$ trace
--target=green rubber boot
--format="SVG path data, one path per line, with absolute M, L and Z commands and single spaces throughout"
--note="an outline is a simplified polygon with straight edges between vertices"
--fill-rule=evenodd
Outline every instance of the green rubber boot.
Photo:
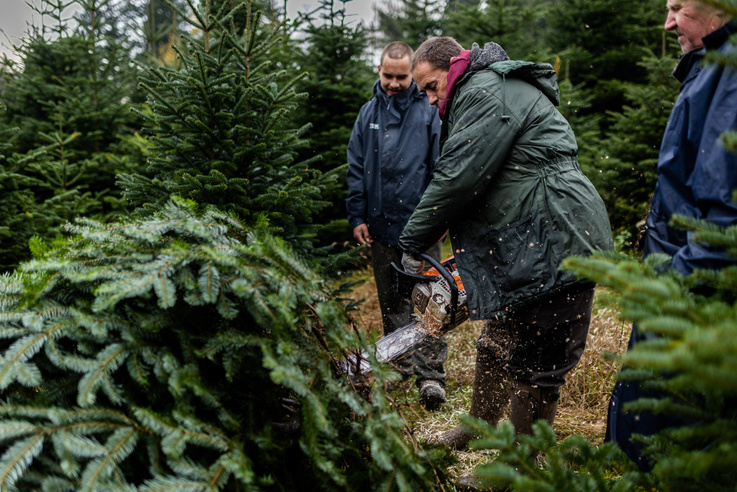
M 496 425 L 502 416 L 509 402 L 508 379 L 506 364 L 507 357 L 506 345 L 495 341 L 492 336 L 500 331 L 495 329 L 496 323 L 489 321 L 482 335 L 477 342 L 477 354 L 471 407 L 469 412 L 471 416 L 481 419 L 492 425 Z M 461 424 L 432 439 L 435 443 L 443 445 L 452 449 L 461 450 L 466 448 L 469 442 L 477 437 Z

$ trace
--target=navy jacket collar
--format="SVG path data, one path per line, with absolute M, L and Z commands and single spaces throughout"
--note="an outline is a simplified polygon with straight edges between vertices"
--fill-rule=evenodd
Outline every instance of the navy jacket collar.
M 714 31 L 703 38 L 702 38 L 704 45 L 707 50 L 713 50 L 718 48 L 727 41 L 730 35 L 737 31 L 737 21 L 732 20 L 720 28 Z
M 737 21 L 732 20 L 720 28 L 710 33 L 702 38 L 704 47 L 695 49 L 682 55 L 678 64 L 673 72 L 673 76 L 682 83 L 685 81 L 695 64 L 701 61 L 706 52 L 712 50 L 716 50 L 724 44 L 732 33 L 737 32 Z

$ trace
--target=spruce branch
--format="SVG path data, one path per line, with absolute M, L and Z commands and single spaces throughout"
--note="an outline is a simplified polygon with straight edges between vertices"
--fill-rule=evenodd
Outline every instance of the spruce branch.
M 0 485 L 7 489 L 14 488 L 16 484 L 32 463 L 40 454 L 43 448 L 43 434 L 37 433 L 34 435 L 30 436 L 25 439 L 17 441 L 7 448 L 0 458 Z

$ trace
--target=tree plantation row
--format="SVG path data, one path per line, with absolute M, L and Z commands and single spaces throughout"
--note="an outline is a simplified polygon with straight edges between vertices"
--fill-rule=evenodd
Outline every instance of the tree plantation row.
M 663 35 L 663 2 L 559 0 L 419 0 L 380 4 L 372 24 L 346 16 L 343 3 L 321 0 L 312 11 L 288 20 L 283 4 L 252 0 L 72 0 L 36 2 L 39 18 L 0 69 L 0 281 L 0 489 L 5 490 L 316 490 L 452 490 L 447 473 L 452 457 L 446 450 L 418 441 L 385 388 L 396 375 L 373 360 L 375 384 L 357 387 L 342 373 L 341 361 L 372 341 L 352 323 L 346 273 L 365 266 L 364 250 L 352 247 L 344 204 L 346 147 L 356 116 L 377 76 L 372 54 L 388 41 L 402 40 L 414 47 L 433 35 L 453 36 L 464 46 L 494 40 L 513 58 L 549 63 L 558 71 L 562 112 L 576 133 L 581 167 L 606 202 L 618 252 L 568 260 L 564 268 L 603 287 L 624 318 L 660 335 L 662 342 L 643 346 L 628 357 L 629 377 L 644 379 L 681 399 L 641 405 L 688 414 L 699 425 L 650 438 L 647 449 L 657 465 L 643 473 L 611 444 L 595 446 L 577 435 L 558 444 L 551 428 L 542 422 L 520 446 L 508 424 L 493 428 L 467 418 L 484 435 L 477 447 L 500 450 L 497 458 L 478 471 L 517 490 L 721 490 L 734 487 L 737 456 L 735 429 L 735 269 L 684 277 L 663 272 L 664 258 L 637 261 L 637 237 L 654 185 L 659 143 L 679 85 L 670 76 L 679 52 L 675 39 Z M 734 232 L 683 219 L 681 225 L 716 248 L 737 252 Z M 696 281 L 709 285 L 708 296 L 691 288 Z M 68 6 L 76 7 L 74 21 L 65 18 Z M 536 462 L 532 450 L 541 451 L 547 459 Z

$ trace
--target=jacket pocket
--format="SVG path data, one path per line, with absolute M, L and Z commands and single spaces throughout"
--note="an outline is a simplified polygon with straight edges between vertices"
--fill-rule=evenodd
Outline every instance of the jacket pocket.
M 550 250 L 547 235 L 543 231 L 542 224 L 530 215 L 511 223 L 503 228 L 490 231 L 486 236 L 486 240 L 489 247 L 488 262 L 484 262 L 489 272 L 502 293 L 513 294 L 512 297 L 535 295 L 545 288 L 552 276 L 551 267 L 547 259 Z

